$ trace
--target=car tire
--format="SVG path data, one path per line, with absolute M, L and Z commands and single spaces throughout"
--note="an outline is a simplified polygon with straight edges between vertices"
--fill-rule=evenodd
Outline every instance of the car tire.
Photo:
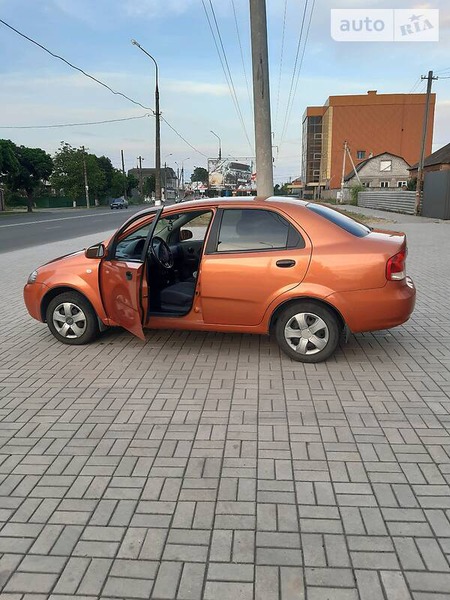
M 294 360 L 306 363 L 317 363 L 327 360 L 335 351 L 338 345 L 342 327 L 335 313 L 327 306 L 313 302 L 299 301 L 290 305 L 281 312 L 275 324 L 275 336 L 282 351 Z M 296 333 L 298 330 L 298 338 Z
M 80 293 L 73 291 L 60 294 L 51 300 L 47 308 L 46 315 L 47 324 L 51 332 L 57 340 L 63 343 L 71 345 L 84 345 L 94 340 L 99 334 L 99 328 L 97 316 L 89 301 Z

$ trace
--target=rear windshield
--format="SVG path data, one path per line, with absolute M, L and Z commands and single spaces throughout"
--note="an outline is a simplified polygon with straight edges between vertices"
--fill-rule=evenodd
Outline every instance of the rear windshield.
M 308 204 L 307 208 L 325 218 L 354 236 L 363 237 L 370 233 L 371 229 L 349 217 L 337 211 L 322 205 L 316 204 Z

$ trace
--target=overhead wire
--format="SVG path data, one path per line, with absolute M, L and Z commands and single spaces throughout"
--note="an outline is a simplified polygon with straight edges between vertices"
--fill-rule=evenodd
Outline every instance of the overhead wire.
M 123 97 L 129 101 L 147 110 L 151 110 L 155 115 L 155 112 L 152 108 L 145 106 L 139 102 L 134 100 L 121 92 L 115 90 L 95 77 L 86 72 L 82 69 L 76 66 L 61 56 L 57 55 L 41 44 L 18 30 L 0 18 L 0 22 L 23 38 L 29 41 L 51 55 L 51 56 L 60 60 L 66 64 L 107 89 L 112 93 Z
M 90 125 L 88 126 L 96 125 L 112 123 L 128 121 L 140 119 L 145 118 L 151 116 L 155 116 L 149 113 L 143 114 L 145 115 L 131 117 L 98 121 L 87 122 L 58 124 L 40 125 L 14 126 L 6 126 L 0 125 L 0 129 L 11 129 L 15 130 L 30 129 L 39 129 L 72 127 L 85 126 Z
M 296 96 L 298 85 L 303 64 L 311 26 L 315 5 L 316 0 L 312 0 L 312 4 L 305 38 L 302 55 L 297 73 L 293 96 L 290 110 L 287 121 L 287 124 L 289 124 L 291 114 L 293 107 L 294 101 Z
M 203 7 L 213 39 L 229 89 L 231 96 L 245 135 L 251 149 L 253 152 L 253 147 L 250 140 L 239 103 L 225 50 L 220 32 L 212 0 L 209 0 L 210 9 L 215 26 L 219 43 L 217 42 L 216 35 L 204 0 L 202 0 Z M 221 49 L 219 49 L 219 44 Z
M 239 45 L 242 64 L 246 86 L 250 106 L 252 106 L 252 100 L 249 83 L 246 70 L 242 44 L 240 34 L 239 27 L 234 0 L 231 0 L 232 7 L 234 16 L 236 31 Z
M 121 96 L 134 104 L 152 112 L 153 116 L 156 116 L 156 112 L 153 108 L 145 106 L 139 102 L 134 100 L 125 94 L 124 94 L 113 89 L 109 86 L 95 77 L 86 72 L 82 69 L 71 63 L 61 56 L 57 55 L 41 44 L 15 28 L 0 18 L 0 22 L 20 36 L 29 41 L 51 55 L 51 56 L 60 60 L 72 68 L 81 73 L 95 82 L 107 89 L 114 94 Z M 162 120 L 173 130 L 176 135 L 191 147 L 194 151 L 203 156 L 206 156 L 191 144 L 165 119 Z M 73 126 L 69 124 L 68 126 Z
M 304 28 L 306 20 L 307 11 L 309 0 L 305 0 L 301 25 L 296 54 L 292 75 L 291 82 L 285 114 L 285 118 L 280 139 L 280 145 L 282 144 L 287 125 L 288 114 L 290 113 L 290 106 L 292 101 L 292 95 L 294 86 L 297 67 L 302 41 Z
M 278 126 L 278 122 L 280 99 L 281 84 L 284 50 L 285 32 L 286 26 L 287 8 L 287 4 L 288 0 L 285 0 L 284 8 L 283 23 L 282 31 L 281 50 L 280 56 L 279 75 L 278 82 L 277 97 L 275 119 L 275 125 L 274 130 L 277 131 Z

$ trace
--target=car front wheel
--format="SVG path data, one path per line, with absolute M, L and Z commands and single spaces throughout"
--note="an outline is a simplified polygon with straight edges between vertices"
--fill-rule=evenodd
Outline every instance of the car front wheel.
M 317 363 L 328 359 L 335 351 L 339 342 L 341 328 L 338 319 L 332 310 L 325 306 L 316 303 L 300 301 L 292 304 L 282 311 L 276 323 L 275 330 L 276 339 L 281 349 L 294 360 L 307 363 Z
M 54 337 L 65 344 L 76 345 L 81 345 L 89 343 L 97 337 L 99 333 L 98 320 L 95 312 L 90 304 L 85 297 L 76 292 L 64 292 L 51 300 L 46 311 L 46 319 L 48 326 Z

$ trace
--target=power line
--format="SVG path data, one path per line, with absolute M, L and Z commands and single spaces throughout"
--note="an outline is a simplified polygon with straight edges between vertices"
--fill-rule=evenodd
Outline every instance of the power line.
M 229 66 L 219 27 L 212 2 L 212 0 L 209 0 L 210 8 L 215 25 L 216 30 L 222 52 L 221 54 L 212 23 L 206 7 L 205 0 L 201 0 L 207 20 L 222 67 L 229 88 L 230 94 L 234 103 L 240 121 L 247 140 L 251 149 L 253 150 L 247 131 L 237 96 L 233 80 Z
M 291 106 L 287 122 L 287 124 L 289 123 L 294 101 L 297 91 L 298 85 L 303 64 L 307 45 L 308 42 L 310 29 L 314 10 L 315 6 L 315 0 L 312 0 L 312 5 L 307 28 L 303 50 L 297 74 Z
M 278 122 L 279 109 L 280 97 L 281 84 L 283 61 L 284 49 L 285 31 L 286 27 L 287 5 L 287 0 L 285 0 L 283 20 L 282 34 L 281 47 L 280 62 L 278 83 L 277 98 L 276 108 L 275 123 L 275 131 L 277 130 Z
M 184 138 L 163 116 L 161 116 L 161 120 L 165 122 L 172 131 L 189 146 L 196 152 L 206 158 L 208 158 L 209 157 L 197 149 Z
M 242 64 L 247 91 L 250 107 L 252 106 L 252 102 L 249 83 L 245 66 L 243 51 L 240 34 L 235 5 L 234 0 L 231 0 L 235 23 L 238 40 L 240 51 Z
M 140 103 L 134 100 L 128 96 L 120 92 L 114 90 L 108 85 L 86 72 L 82 69 L 71 63 L 64 58 L 54 53 L 38 42 L 18 30 L 0 18 L 0 22 L 23 38 L 29 41 L 51 55 L 51 56 L 60 60 L 72 68 L 78 71 L 95 82 L 104 87 L 114 94 L 121 96 L 133 103 L 147 110 L 150 110 L 156 116 L 155 110 Z M 176 134 L 179 137 L 193 149 L 201 155 L 207 156 L 194 148 L 183 136 L 164 119 L 165 122 Z M 77 124 L 69 124 L 66 126 L 74 126 Z
M 302 19 L 301 27 L 298 42 L 296 56 L 293 69 L 290 88 L 283 127 L 280 141 L 280 145 L 282 144 L 288 121 L 288 116 L 290 112 L 290 106 L 293 101 L 293 93 L 295 78 L 300 51 L 306 18 L 307 11 L 309 0 L 305 0 L 305 2 Z
M 4 126 L 0 125 L 0 129 L 11 129 L 15 130 L 28 129 L 40 129 L 55 128 L 74 127 L 91 125 L 95 125 L 120 122 L 135 120 L 145 118 L 154 115 L 147 113 L 143 115 L 125 118 L 88 122 L 59 124 L 43 125 L 14 126 Z
M 60 60 L 72 68 L 80 72 L 84 75 L 107 89 L 115 95 L 121 96 L 133 103 L 147 110 L 151 110 L 154 114 L 154 109 L 145 106 L 139 102 L 134 100 L 126 95 L 113 89 L 109 86 L 93 76 L 86 72 L 82 69 L 74 65 L 68 61 L 64 58 L 54 53 L 47 48 L 41 44 L 18 30 L 0 18 L 0 22 L 20 36 L 34 44 L 55 58 Z

